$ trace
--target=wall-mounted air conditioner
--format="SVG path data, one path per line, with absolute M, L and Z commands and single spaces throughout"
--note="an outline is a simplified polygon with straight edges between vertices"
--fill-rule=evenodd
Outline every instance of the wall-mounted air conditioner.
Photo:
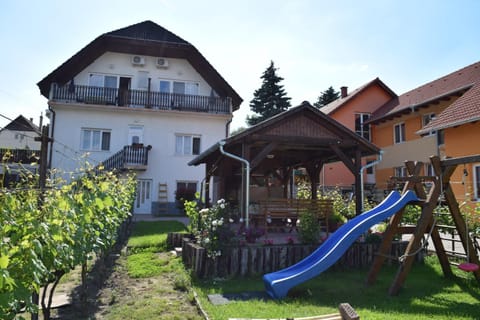
M 145 59 L 144 57 L 135 55 L 136 56 L 132 56 L 132 63 L 133 65 L 142 66 L 145 64 Z
M 159 68 L 167 68 L 168 66 L 168 60 L 165 58 L 158 57 L 160 58 L 156 58 L 156 66 Z

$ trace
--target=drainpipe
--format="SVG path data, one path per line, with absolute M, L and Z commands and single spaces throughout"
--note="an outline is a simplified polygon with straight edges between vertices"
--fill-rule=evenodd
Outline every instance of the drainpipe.
M 383 150 L 380 150 L 380 153 L 378 159 L 361 167 L 360 170 L 360 177 L 361 191 L 361 195 L 362 199 L 361 200 L 361 206 L 362 206 L 361 210 L 363 213 L 364 207 L 364 191 L 363 174 L 364 170 L 368 168 L 372 167 L 382 161 L 383 157 Z
M 230 125 L 233 119 L 234 118 L 230 118 L 227 122 L 225 126 L 225 137 L 228 138 L 230 129 Z
M 219 149 L 222 154 L 226 156 L 241 162 L 245 164 L 246 177 L 245 180 L 246 187 L 245 188 L 245 204 L 246 202 L 245 211 L 245 224 L 248 229 L 249 223 L 249 194 L 250 172 L 250 165 L 248 161 L 247 160 L 230 153 L 226 152 L 223 148 L 225 144 L 225 140 L 221 140 L 220 142 L 219 140 Z M 242 177 L 242 183 L 244 180 L 242 175 Z
M 51 115 L 49 118 L 50 118 L 50 122 L 51 126 L 50 131 L 51 142 L 50 143 L 49 157 L 48 164 L 48 168 L 51 169 L 52 163 L 53 144 L 54 140 L 55 121 L 56 115 L 55 111 L 53 110 L 49 104 L 48 105 L 48 110 L 50 111 Z

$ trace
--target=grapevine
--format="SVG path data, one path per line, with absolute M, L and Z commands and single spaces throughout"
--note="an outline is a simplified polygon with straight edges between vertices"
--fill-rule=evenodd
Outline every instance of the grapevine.
M 0 319 L 13 319 L 22 310 L 34 313 L 38 312 L 38 306 L 31 301 L 32 293 L 39 293 L 41 287 L 48 288 L 49 284 L 51 294 L 62 276 L 77 266 L 85 264 L 92 254 L 101 255 L 109 249 L 116 241 L 119 227 L 130 216 L 136 184 L 133 176 L 128 175 L 121 177 L 110 172 L 95 174 L 86 174 L 69 184 L 52 184 L 42 195 L 42 201 L 38 202 L 40 190 L 35 189 L 35 176 L 30 173 L 17 188 L 9 190 L 5 188 L 0 188 Z M 52 300 L 50 295 L 49 301 L 41 301 L 45 319 L 50 318 L 49 309 Z

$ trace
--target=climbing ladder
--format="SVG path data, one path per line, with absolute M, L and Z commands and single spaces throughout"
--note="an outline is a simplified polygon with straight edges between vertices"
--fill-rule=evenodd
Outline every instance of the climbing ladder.
M 168 191 L 167 184 L 165 183 L 159 183 L 158 190 L 158 205 L 157 214 L 159 215 L 163 215 L 168 213 Z

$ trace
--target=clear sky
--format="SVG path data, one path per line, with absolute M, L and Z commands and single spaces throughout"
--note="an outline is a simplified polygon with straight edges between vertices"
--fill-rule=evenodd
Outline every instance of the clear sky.
M 240 95 L 244 100 L 239 111 L 234 113 L 233 128 L 244 126 L 245 117 L 250 111 L 249 102 L 261 84 L 260 76 L 273 59 L 293 106 L 305 100 L 314 102 L 322 91 L 332 86 L 337 90 L 342 86 L 348 86 L 350 91 L 377 77 L 399 94 L 480 60 L 480 1 L 474 0 L 443 1 L 439 0 L 417 0 L 339 1 L 307 0 L 285 1 L 280 0 L 200 1 L 168 0 L 90 1 L 44 0 L 38 1 L 1 0 L 0 5 L 0 113 L 12 118 L 22 114 L 38 123 L 38 117 L 47 107 L 47 100 L 41 96 L 36 83 L 101 34 L 146 20 L 151 20 L 178 35 L 195 46 Z M 0 127 L 9 121 L 0 118 Z

